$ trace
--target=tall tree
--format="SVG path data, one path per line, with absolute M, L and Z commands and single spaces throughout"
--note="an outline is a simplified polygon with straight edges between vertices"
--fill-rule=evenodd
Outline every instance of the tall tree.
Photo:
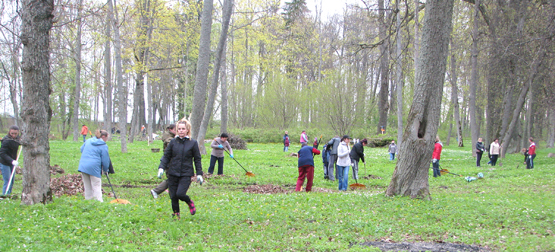
M 22 204 L 30 205 L 40 203 L 46 204 L 52 201 L 52 193 L 50 187 L 50 172 L 49 137 L 51 116 L 52 112 L 50 106 L 50 62 L 49 47 L 50 31 L 52 27 L 54 0 L 23 0 L 21 14 L 22 21 L 20 38 L 23 45 L 22 63 L 23 81 L 23 104 L 22 117 L 23 121 L 22 142 L 25 149 L 24 153 L 23 188 L 21 198 Z
M 104 56 L 105 63 L 104 64 L 104 78 L 105 104 L 104 125 L 104 129 L 111 133 L 112 123 L 112 114 L 113 110 L 112 101 L 112 75 L 111 62 L 112 58 L 111 53 L 111 18 L 110 14 L 106 14 L 106 36 Z M 109 139 L 111 139 L 111 134 L 109 134 Z M 108 7 L 108 13 L 110 11 Z
M 200 126 L 199 133 L 197 139 L 199 142 L 203 142 L 205 137 L 209 121 L 211 120 L 212 115 L 212 111 L 214 107 L 214 103 L 217 91 L 219 76 L 220 69 L 223 62 L 223 55 L 225 51 L 228 30 L 233 8 L 233 0 L 225 0 L 223 5 L 222 28 L 217 48 L 213 74 L 212 77 L 212 81 L 209 95 L 203 118 Z M 205 146 L 201 144 L 199 147 L 201 153 L 206 154 Z
M 392 179 L 386 192 L 387 196 L 401 195 L 424 199 L 431 199 L 428 181 L 430 160 L 434 147 L 434 143 L 439 125 L 441 103 L 448 50 L 449 38 L 452 28 L 452 19 L 454 0 L 432 0 L 426 2 L 427 6 L 423 22 L 422 38 L 420 52 L 420 56 L 417 61 L 417 68 L 413 102 L 408 117 L 407 124 L 403 137 L 403 143 L 400 147 L 399 157 Z
M 459 107 L 459 100 L 458 102 L 459 97 L 458 93 L 457 76 L 457 67 L 455 51 L 455 45 L 452 39 L 451 48 L 452 53 L 450 61 L 451 63 L 451 76 L 450 80 L 452 87 L 451 100 L 453 104 L 454 111 L 453 113 L 456 127 L 458 147 L 464 147 L 463 138 L 462 127 L 461 123 Z
M 79 111 L 81 91 L 81 61 L 82 53 L 81 55 L 82 45 L 81 39 L 82 35 L 82 19 L 81 14 L 83 6 L 82 4 L 82 0 L 79 0 L 77 8 L 78 8 L 77 17 L 77 32 L 75 44 L 74 48 L 75 70 L 75 84 L 73 104 L 73 115 L 72 119 L 73 129 L 73 141 L 79 141 L 80 132 L 79 131 L 80 129 L 78 121 L 79 117 Z
M 398 129 L 397 138 L 397 144 L 400 145 L 402 144 L 403 116 L 403 89 L 402 58 L 401 21 L 401 14 L 399 5 L 399 1 L 396 1 L 396 63 L 397 61 L 396 68 L 396 81 L 397 103 L 397 126 L 398 124 L 397 131 Z M 407 10 L 408 12 L 408 5 Z
M 472 156 L 476 156 L 476 148 L 475 148 L 479 133 L 476 111 L 476 91 L 478 84 L 478 48 L 479 24 L 479 20 L 480 14 L 479 10 L 480 6 L 480 0 L 475 0 L 474 11 L 473 19 L 474 19 L 473 25 L 472 36 L 471 63 L 471 74 L 469 102 L 469 113 L 470 119 Z
M 205 108 L 207 83 L 209 69 L 210 51 L 210 38 L 212 26 L 212 20 L 213 0 L 205 0 L 203 6 L 201 17 L 201 33 L 200 37 L 198 58 L 196 72 L 193 100 L 193 107 L 191 117 L 190 119 L 192 127 L 192 138 L 197 140 Z
M 377 126 L 377 133 L 380 134 L 382 130 L 386 130 L 387 126 L 387 121 L 389 110 L 389 104 L 388 100 L 389 94 L 389 37 L 387 33 L 388 25 L 385 18 L 385 11 L 384 0 L 378 0 L 378 9 L 379 35 L 381 43 L 380 48 L 380 53 L 381 57 L 380 62 L 380 87 L 378 104 L 379 118 L 379 122 Z

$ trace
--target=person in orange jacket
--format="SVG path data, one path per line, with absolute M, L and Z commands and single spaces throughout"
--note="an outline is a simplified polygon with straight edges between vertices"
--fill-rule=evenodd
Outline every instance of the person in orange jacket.
M 84 123 L 82 126 L 81 133 L 82 137 L 83 135 L 83 142 L 87 141 L 86 140 L 86 137 L 89 131 L 87 126 Z

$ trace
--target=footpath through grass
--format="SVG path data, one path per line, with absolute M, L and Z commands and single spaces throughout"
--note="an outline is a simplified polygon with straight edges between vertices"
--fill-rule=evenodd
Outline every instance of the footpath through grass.
M 332 189 L 333 192 L 293 193 L 297 175 L 296 159 L 283 152 L 281 144 L 248 144 L 249 150 L 234 150 L 235 158 L 248 170 L 256 174 L 254 178 L 247 177 L 242 169 L 229 157 L 225 158 L 224 177 L 209 179 L 203 187 L 193 182 L 189 192 L 197 208 L 196 215 L 190 216 L 184 203 L 182 219 L 178 221 L 171 219 L 171 207 L 168 193 L 163 193 L 159 199 L 153 199 L 148 191 L 161 181 L 156 178 L 157 168 L 162 153 L 152 153 L 149 148 L 162 146 L 158 143 L 149 147 L 144 141 L 127 145 L 129 152 L 122 155 L 118 141 L 108 142 L 116 173 L 110 177 L 114 185 L 133 185 L 133 188 L 115 187 L 116 194 L 121 198 L 131 201 L 131 205 L 109 204 L 110 198 L 104 195 L 104 203 L 84 200 L 83 195 L 55 198 L 54 203 L 46 205 L 22 206 L 20 200 L 0 199 L 0 251 L 130 251 L 164 251 L 175 250 L 196 251 L 297 250 L 380 251 L 359 244 L 369 241 L 390 240 L 396 242 L 442 242 L 472 244 L 498 251 L 553 251 L 555 247 L 555 182 L 555 159 L 546 157 L 553 149 L 539 149 L 533 171 L 524 168 L 522 155 L 510 155 L 501 161 L 502 166 L 487 166 L 487 156 L 480 167 L 476 167 L 470 148 L 444 147 L 441 162 L 442 167 L 454 173 L 469 176 L 482 172 L 486 178 L 468 183 L 463 178 L 448 174 L 436 179 L 430 176 L 429 182 L 433 200 L 429 201 L 414 200 L 406 197 L 385 197 L 384 192 L 391 178 L 396 163 L 388 161 L 387 148 L 365 148 L 367 164 L 360 167 L 361 177 L 371 174 L 382 179 L 362 179 L 358 181 L 368 187 L 364 190 L 337 192 L 337 184 L 323 180 L 322 158 L 317 155 L 314 187 Z M 77 173 L 81 143 L 51 141 L 51 165 L 57 164 L 68 173 Z M 254 194 L 242 192 L 245 186 L 255 185 L 277 184 L 291 192 L 286 194 Z M 21 175 L 16 175 L 14 194 L 21 194 Z M 204 173 L 208 170 L 209 154 L 202 159 Z M 103 190 L 110 192 L 107 180 L 103 177 Z M 293 146 L 289 149 L 296 152 L 299 146 Z M 348 184 L 355 183 L 351 176 Z

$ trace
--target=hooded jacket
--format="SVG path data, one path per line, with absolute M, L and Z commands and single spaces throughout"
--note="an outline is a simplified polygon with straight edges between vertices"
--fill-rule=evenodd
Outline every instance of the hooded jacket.
M 349 155 L 350 153 L 350 149 L 347 143 L 342 141 L 339 145 L 337 155 L 338 155 L 337 166 L 345 166 L 343 167 L 350 166 L 351 164 L 351 159 Z
M 159 169 L 164 169 L 168 175 L 179 177 L 191 177 L 195 175 L 195 169 L 196 171 L 196 175 L 203 175 L 201 160 L 201 155 L 199 150 L 198 143 L 196 140 L 187 137 L 183 138 L 177 137 L 171 140 L 171 141 L 165 150 L 160 162 Z M 194 162 L 194 169 L 193 166 L 193 160 Z
M 78 171 L 96 177 L 101 178 L 101 169 L 108 173 L 110 164 L 110 159 L 108 151 L 108 147 L 104 141 L 95 137 L 89 139 L 82 145 L 81 150 L 82 155 L 80 160 L 79 165 Z
M 12 161 L 16 159 L 17 157 L 17 152 L 20 144 L 19 140 L 20 140 L 19 136 L 15 139 L 10 136 L 11 135 L 7 135 L 1 140 L 0 155 L 0 162 L 4 165 L 12 167 Z
M 434 148 L 433 154 L 432 155 L 432 159 L 435 159 L 440 160 L 442 148 L 443 146 L 441 142 L 436 142 Z
M 338 153 L 338 147 L 341 141 L 339 137 L 335 137 L 337 138 L 332 138 L 328 143 L 327 145 L 330 146 L 331 144 L 331 149 L 329 153 L 331 155 L 337 155 Z

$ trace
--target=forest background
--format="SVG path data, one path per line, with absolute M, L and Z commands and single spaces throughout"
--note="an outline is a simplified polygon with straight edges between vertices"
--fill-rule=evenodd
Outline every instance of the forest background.
M 184 117 L 191 118 L 197 139 L 211 138 L 221 132 L 230 132 L 258 142 L 280 142 L 284 130 L 288 130 L 294 142 L 302 129 L 306 129 L 311 137 L 349 134 L 357 139 L 381 134 L 382 127 L 389 138 L 401 138 L 413 97 L 418 48 L 432 45 L 420 44 L 421 23 L 427 5 L 418 1 L 361 1 L 346 5 L 340 14 L 323 17 L 321 1 L 310 12 L 304 0 L 284 2 L 272 0 L 200 1 L 129 0 L 114 1 L 56 0 L 54 8 L 54 25 L 50 33 L 51 113 L 50 138 L 78 140 L 81 124 L 87 124 L 91 128 L 122 129 L 122 152 L 126 151 L 125 142 L 135 141 L 143 124 L 147 127 L 147 136 Z M 447 145 L 454 138 L 459 145 L 474 144 L 479 136 L 487 143 L 498 137 L 507 147 L 504 151 L 514 152 L 528 146 L 527 140 L 531 135 L 552 148 L 555 140 L 554 44 L 553 39 L 555 3 L 541 0 L 517 1 L 465 0 L 455 2 L 445 86 L 438 93 L 442 98 L 439 134 Z M 20 17 L 17 12 L 21 1 L 2 1 L 0 35 L 0 89 L 3 114 L 0 127 L 4 129 L 12 123 L 20 124 L 22 93 Z

